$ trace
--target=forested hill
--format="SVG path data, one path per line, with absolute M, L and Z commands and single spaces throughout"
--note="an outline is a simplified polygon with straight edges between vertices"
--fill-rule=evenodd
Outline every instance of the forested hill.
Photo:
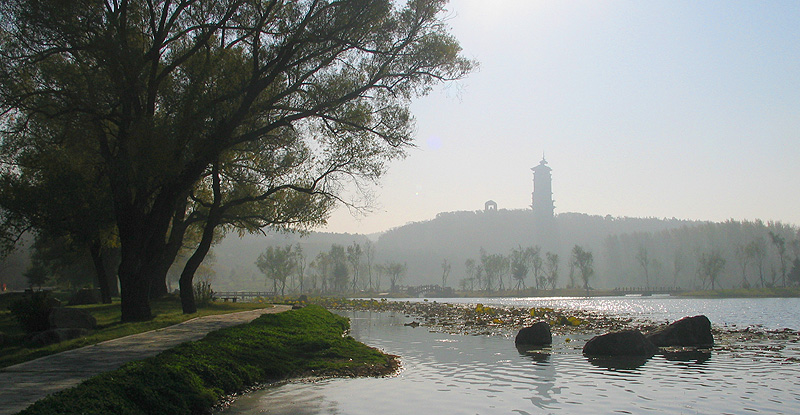
M 513 249 L 540 247 L 540 257 L 544 260 L 548 252 L 558 255 L 559 267 L 556 286 L 581 285 L 575 273 L 570 274 L 572 249 L 576 245 L 593 254 L 594 273 L 590 281 L 591 286 L 600 289 L 631 286 L 679 286 L 685 288 L 781 285 L 792 269 L 794 259 L 800 257 L 800 237 L 796 226 L 773 222 L 731 220 L 719 223 L 670 219 L 595 216 L 577 213 L 562 213 L 548 226 L 537 226 L 530 209 L 441 213 L 434 219 L 409 224 L 389 230 L 378 237 L 350 234 L 313 233 L 306 236 L 288 235 L 248 236 L 244 238 L 229 236 L 215 248 L 215 286 L 224 289 L 259 289 L 269 285 L 254 264 L 259 254 L 270 246 L 298 245 L 302 248 L 306 264 L 306 280 L 321 284 L 325 270 L 317 268 L 313 260 L 320 254 L 330 252 L 332 246 L 367 248 L 368 241 L 374 251 L 373 266 L 398 262 L 407 266 L 400 285 L 441 284 L 443 260 L 452 265 L 446 285 L 459 288 L 469 276 L 465 264 L 470 259 L 480 266 L 482 256 L 498 255 L 509 259 Z M 707 275 L 700 266 L 711 257 L 720 259 L 721 267 L 714 276 Z M 513 285 L 509 271 L 504 271 L 504 287 Z M 360 278 L 367 278 L 366 263 L 362 256 Z M 525 280 L 526 286 L 535 286 L 531 275 Z M 388 285 L 384 275 L 383 290 Z M 787 277 L 788 284 L 794 283 Z
M 488 254 L 509 254 L 512 248 L 542 246 L 542 257 L 548 250 L 560 255 L 565 276 L 568 265 L 566 261 L 573 246 L 577 244 L 591 250 L 602 247 L 605 240 L 612 235 L 643 233 L 655 233 L 677 228 L 698 226 L 701 222 L 672 219 L 603 217 L 577 213 L 563 213 L 556 216 L 554 230 L 537 229 L 531 210 L 499 210 L 495 211 L 468 211 L 441 213 L 433 220 L 413 223 L 388 231 L 380 237 L 377 244 L 378 256 L 408 264 L 408 283 L 435 282 L 441 278 L 441 263 L 446 258 L 452 265 L 452 286 L 456 285 L 465 272 L 464 264 L 467 259 L 479 260 L 481 248 Z M 603 259 L 595 253 L 595 261 L 599 266 Z
M 595 216 L 577 213 L 561 213 L 555 219 L 557 234 L 545 234 L 537 230 L 531 210 L 500 210 L 498 211 L 467 211 L 440 213 L 432 220 L 412 223 L 390 230 L 379 237 L 378 246 L 388 252 L 406 250 L 429 251 L 475 254 L 482 248 L 489 252 L 505 252 L 518 246 L 539 245 L 552 245 L 548 238 L 561 238 L 561 244 L 567 243 L 569 249 L 574 244 L 595 244 L 601 242 L 610 235 L 643 232 L 657 232 L 687 226 L 694 226 L 703 222 L 698 222 L 675 219 L 635 218 L 622 218 Z

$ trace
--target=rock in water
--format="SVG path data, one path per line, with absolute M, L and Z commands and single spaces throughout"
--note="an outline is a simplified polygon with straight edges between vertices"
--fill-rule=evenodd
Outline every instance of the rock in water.
M 686 317 L 676 321 L 664 328 L 647 336 L 652 343 L 659 347 L 679 346 L 688 347 L 711 347 L 715 344 L 711 330 L 711 324 L 708 318 L 702 315 L 691 317 Z
M 594 337 L 587 342 L 583 349 L 583 354 L 589 356 L 653 356 L 659 349 L 638 330 L 626 330 L 624 331 L 609 333 Z
M 518 333 L 515 339 L 515 345 L 550 345 L 552 342 L 552 338 L 549 324 L 545 322 L 538 322 L 531 326 L 521 329 Z
M 61 307 L 51 309 L 49 317 L 49 323 L 51 328 L 72 328 L 93 329 L 96 325 L 96 319 L 89 313 L 81 309 Z

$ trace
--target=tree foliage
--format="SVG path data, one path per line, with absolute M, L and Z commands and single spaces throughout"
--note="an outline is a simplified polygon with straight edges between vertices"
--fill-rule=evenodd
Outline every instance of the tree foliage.
M 445 1 L 420 0 L 397 6 L 390 0 L 286 1 L 274 0 L 174 1 L 9 1 L 0 6 L 1 29 L 0 80 L 3 174 L 21 182 L 35 182 L 51 176 L 48 165 L 28 165 L 24 162 L 79 155 L 80 176 L 99 186 L 100 207 L 111 213 L 122 253 L 119 269 L 123 321 L 150 319 L 149 295 L 152 286 L 162 280 L 173 257 L 170 241 L 181 242 L 187 220 L 202 222 L 202 237 L 185 271 L 189 276 L 204 258 L 217 227 L 228 225 L 251 231 L 264 226 L 302 227 L 323 222 L 334 201 L 343 201 L 342 182 L 349 179 L 374 180 L 381 176 L 389 160 L 402 156 L 411 139 L 414 123 L 408 109 L 410 98 L 427 93 L 434 83 L 463 77 L 475 64 L 460 56 L 460 48 L 440 18 Z
M 589 289 L 589 280 L 594 273 L 594 269 L 593 264 L 594 260 L 592 252 L 586 250 L 579 245 L 575 245 L 572 250 L 572 262 L 579 271 L 584 288 L 588 295 Z
M 710 283 L 711 290 L 715 290 L 715 285 L 720 275 L 725 268 L 726 262 L 720 252 L 716 250 L 712 250 L 711 252 L 705 252 L 701 254 L 698 260 L 698 274 L 703 282 L 703 284 Z
M 545 273 L 547 277 L 547 281 L 551 289 L 555 290 L 558 282 L 559 272 L 559 255 L 551 252 L 546 253 L 545 269 L 546 267 Z
M 295 270 L 295 258 L 291 244 L 284 247 L 277 247 L 269 246 L 257 259 L 256 264 L 259 269 L 273 284 L 273 292 L 277 293 L 279 289 L 282 296 L 285 292 L 286 282 L 288 277 Z
M 399 263 L 399 262 L 390 261 L 386 263 L 381 265 L 381 269 L 387 276 L 389 280 L 390 286 L 390 292 L 396 292 L 399 283 L 405 275 L 407 268 L 406 264 Z

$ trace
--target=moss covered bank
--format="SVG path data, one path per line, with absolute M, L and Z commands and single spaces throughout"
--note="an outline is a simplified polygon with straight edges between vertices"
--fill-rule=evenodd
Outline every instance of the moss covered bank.
M 35 414 L 197 414 L 208 413 L 212 407 L 224 397 L 261 383 L 301 376 L 377 376 L 392 373 L 398 367 L 395 358 L 358 342 L 345 334 L 349 327 L 349 321 L 318 306 L 309 306 L 302 309 L 262 316 L 251 323 L 214 332 L 199 341 L 187 343 L 148 359 L 127 364 L 119 369 L 92 378 L 74 388 L 63 391 L 37 402 L 21 413 L 26 415 Z

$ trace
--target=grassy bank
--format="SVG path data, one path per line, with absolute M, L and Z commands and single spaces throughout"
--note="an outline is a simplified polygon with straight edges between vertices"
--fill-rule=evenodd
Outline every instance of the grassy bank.
M 157 329 L 180 323 L 187 320 L 207 315 L 224 314 L 261 308 L 266 305 L 257 303 L 213 303 L 200 309 L 197 314 L 183 315 L 179 301 L 172 299 L 154 301 L 151 305 L 154 317 L 151 321 L 131 323 L 120 323 L 120 303 L 76 306 L 90 312 L 97 320 L 98 327 L 87 336 L 42 347 L 33 347 L 25 341 L 25 334 L 14 316 L 8 311 L 7 306 L 0 308 L 0 331 L 7 336 L 6 344 L 0 345 L 0 368 L 56 353 L 98 343 L 104 341 Z
M 187 343 L 148 359 L 128 364 L 119 369 L 93 378 L 72 389 L 60 392 L 36 403 L 21 413 L 26 415 L 75 413 L 88 414 L 191 414 L 206 413 L 223 397 L 259 383 L 284 379 L 288 377 L 316 375 L 327 376 L 382 375 L 396 371 L 396 364 L 393 358 L 343 335 L 349 327 L 349 321 L 318 306 L 310 306 L 303 309 L 262 316 L 251 323 L 214 332 L 201 340 Z

